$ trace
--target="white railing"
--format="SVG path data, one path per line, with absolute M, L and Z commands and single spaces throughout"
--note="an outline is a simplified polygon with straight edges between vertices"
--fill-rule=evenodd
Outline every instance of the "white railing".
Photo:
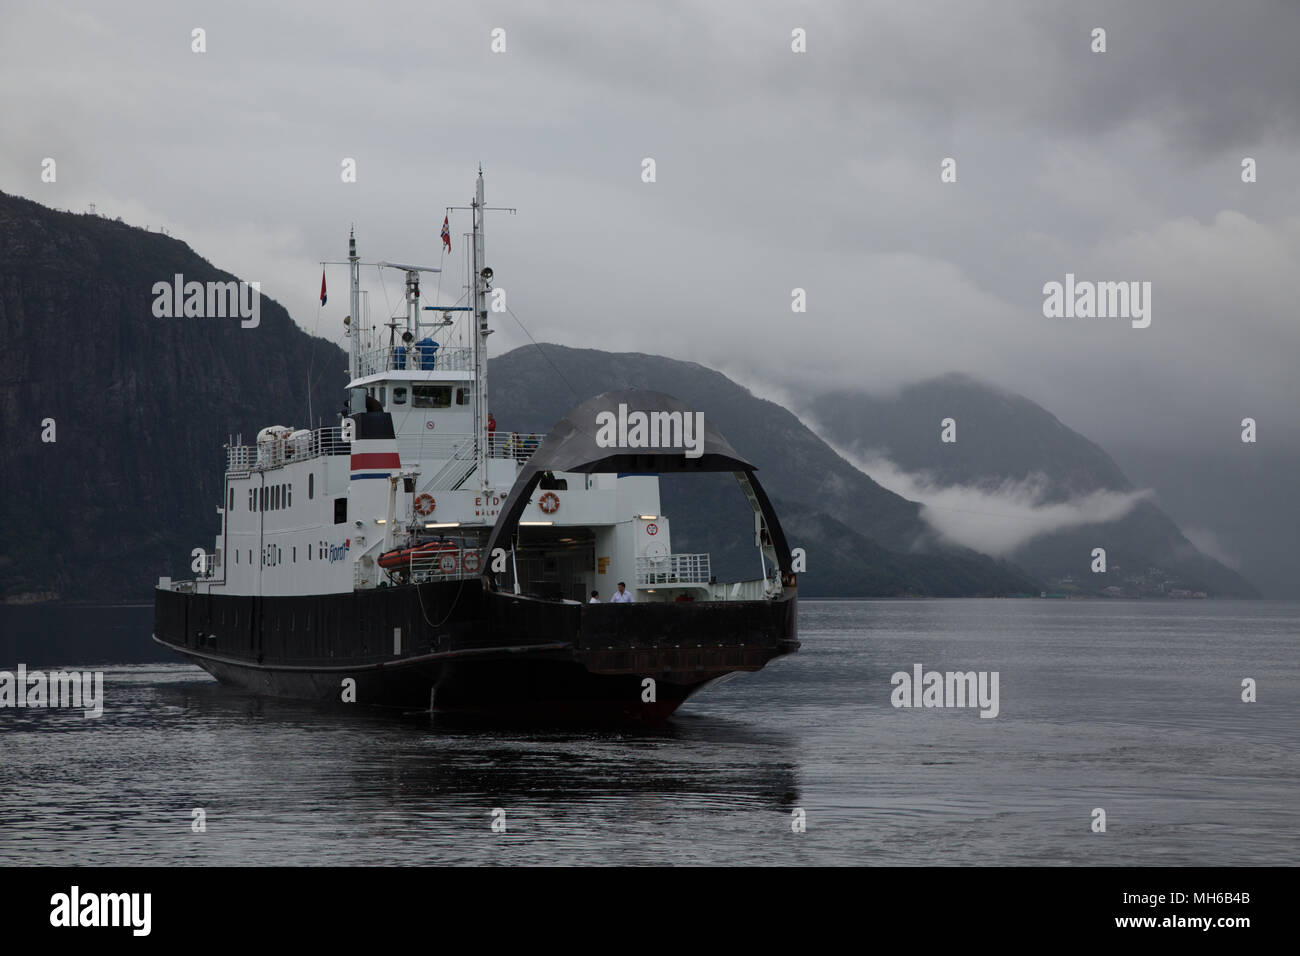
M 460 459 L 468 461 L 474 459 L 472 434 L 431 431 L 426 430 L 419 434 L 402 435 L 397 438 L 398 450 L 404 467 L 417 462 L 433 462 Z M 513 459 L 521 463 L 527 461 L 546 437 L 542 433 L 494 432 L 489 434 L 488 445 L 488 457 L 496 459 Z
M 710 565 L 710 555 L 706 553 L 689 553 L 685 554 L 671 554 L 659 558 L 641 557 L 636 558 L 636 585 L 707 584 L 711 576 Z
M 255 445 L 227 444 L 227 474 L 278 467 L 296 461 L 301 461 L 329 455 L 350 453 L 350 445 L 342 440 L 342 430 L 338 427 L 314 429 L 307 435 L 271 439 Z M 397 446 L 403 468 L 420 462 L 443 462 L 472 459 L 472 435 L 467 433 L 429 432 L 397 437 Z M 489 437 L 489 457 L 496 459 L 513 459 L 520 463 L 527 462 L 545 437 L 542 433 L 494 432 Z
M 464 346 L 440 346 L 435 350 L 421 349 L 417 342 L 409 346 L 388 346 L 364 351 L 359 354 L 358 375 L 365 376 L 390 371 L 471 371 L 473 367 L 472 349 Z
M 482 550 L 466 548 L 421 554 L 410 558 L 403 568 L 409 581 L 415 583 L 471 578 L 480 575 Z
M 489 457 L 500 459 L 513 459 L 519 462 L 526 462 L 535 452 L 546 435 L 538 433 L 494 432 L 489 435 Z
M 227 473 L 241 472 L 278 467 L 296 461 L 307 460 L 332 454 L 347 454 L 351 445 L 343 441 L 341 427 L 330 427 L 316 429 L 307 434 L 292 438 L 287 436 L 260 442 L 256 445 L 227 444 Z
M 397 437 L 397 447 L 403 467 L 413 466 L 418 462 L 433 462 L 447 460 L 462 454 L 465 447 L 472 447 L 472 435 L 468 433 L 460 433 L 429 431 L 422 429 L 420 434 L 401 435 Z

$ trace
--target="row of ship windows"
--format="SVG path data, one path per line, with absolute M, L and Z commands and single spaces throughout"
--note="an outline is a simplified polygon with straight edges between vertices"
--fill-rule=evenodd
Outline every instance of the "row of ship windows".
M 417 408 L 451 408 L 453 403 L 453 385 L 415 385 L 410 387 L 410 406 Z M 392 406 L 406 406 L 408 401 L 408 390 L 406 386 L 394 386 L 392 390 Z M 385 407 L 389 406 L 386 386 L 372 386 L 367 388 L 367 393 Z M 457 406 L 469 405 L 470 400 L 470 387 L 455 387 L 454 392 L 454 401 Z
M 279 546 L 270 544 L 262 548 L 261 563 L 264 567 L 276 566 L 284 563 L 283 549 Z M 308 562 L 316 559 L 325 560 L 327 545 L 322 541 L 319 545 L 309 544 L 306 549 Z M 297 546 L 291 546 L 291 562 L 297 562 Z M 247 549 L 248 558 L 247 563 L 251 566 L 253 562 L 253 549 Z M 240 564 L 240 552 L 237 548 L 234 552 L 235 564 Z M 315 557 L 319 552 L 319 558 Z
M 291 483 L 280 484 L 249 489 L 247 506 L 250 512 L 279 510 L 291 507 L 293 486 Z M 308 499 L 314 499 L 314 473 L 308 473 Z M 232 486 L 229 490 L 228 509 L 233 512 L 235 505 L 235 490 Z

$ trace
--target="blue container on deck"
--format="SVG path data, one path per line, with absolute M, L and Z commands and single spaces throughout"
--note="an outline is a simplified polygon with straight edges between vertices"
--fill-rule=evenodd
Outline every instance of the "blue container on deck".
M 427 337 L 418 341 L 414 346 L 420 370 L 433 370 L 435 366 L 435 356 L 439 344 Z
M 406 368 L 407 347 L 403 346 L 396 346 L 393 350 L 393 369 L 402 370 Z

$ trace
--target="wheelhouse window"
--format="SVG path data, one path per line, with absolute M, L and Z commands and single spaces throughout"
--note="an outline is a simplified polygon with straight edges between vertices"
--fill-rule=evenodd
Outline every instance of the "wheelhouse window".
M 456 390 L 456 404 L 460 406 L 469 404 L 470 398 L 470 389 L 467 387 L 458 387 Z
M 228 510 L 233 512 L 234 508 L 235 500 L 235 492 L 233 486 L 229 490 L 229 499 Z
M 395 386 L 392 395 L 392 400 L 394 405 L 407 405 L 407 388 L 402 386 Z
M 412 390 L 412 406 L 418 408 L 447 408 L 451 406 L 452 396 L 452 387 L 448 385 L 413 385 Z
M 308 494 L 309 500 L 314 499 L 314 473 L 309 473 L 308 490 Z
M 347 505 L 348 501 L 346 497 L 334 499 L 334 523 L 339 524 L 346 523 L 347 519 Z
M 292 484 L 288 484 L 286 487 L 286 492 L 287 496 L 286 507 L 291 507 L 292 503 Z

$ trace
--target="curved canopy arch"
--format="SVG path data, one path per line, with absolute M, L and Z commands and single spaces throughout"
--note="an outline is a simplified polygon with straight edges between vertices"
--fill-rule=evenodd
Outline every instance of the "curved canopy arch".
M 756 466 L 741 457 L 703 415 L 672 396 L 656 391 L 631 389 L 606 392 L 578 406 L 556 424 L 520 472 L 493 527 L 487 543 L 487 555 L 511 540 L 532 494 L 545 472 L 656 474 L 702 472 L 732 472 L 763 519 L 783 577 L 792 575 L 790 551 L 772 504 L 755 476 Z M 491 561 L 484 561 L 485 575 Z

